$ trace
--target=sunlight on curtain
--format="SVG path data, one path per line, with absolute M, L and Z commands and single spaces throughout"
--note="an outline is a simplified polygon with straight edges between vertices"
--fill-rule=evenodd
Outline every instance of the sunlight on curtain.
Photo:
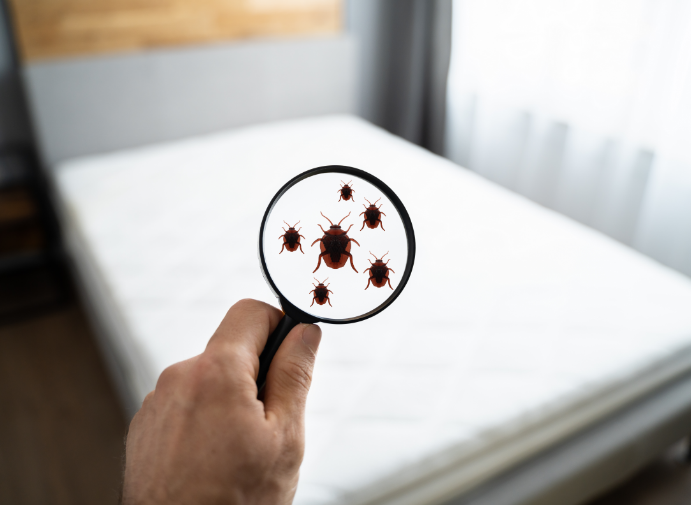
M 446 147 L 449 158 L 542 204 L 600 230 L 685 273 L 691 274 L 691 0 L 454 0 L 452 57 L 448 81 Z

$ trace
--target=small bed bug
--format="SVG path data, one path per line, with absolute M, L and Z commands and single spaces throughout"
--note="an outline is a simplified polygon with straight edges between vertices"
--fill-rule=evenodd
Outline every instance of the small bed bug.
M 369 229 L 376 229 L 380 224 L 383 231 L 385 231 L 383 224 L 381 220 L 381 216 L 387 215 L 379 210 L 383 204 L 376 208 L 376 204 L 379 200 L 379 199 L 373 204 L 365 198 L 365 199 L 370 205 L 369 207 L 365 206 L 365 211 L 359 215 L 365 215 L 361 232 L 366 224 Z
M 316 288 L 309 292 L 309 294 L 315 293 L 314 294 L 312 303 L 309 307 L 313 306 L 315 301 L 316 301 L 318 305 L 324 305 L 327 301 L 331 307 L 332 305 L 329 298 L 329 293 L 333 294 L 333 292 L 327 288 L 330 284 L 325 286 L 324 283 L 328 278 L 321 282 L 315 278 L 315 282 L 316 280 L 318 284 L 317 286 L 312 285 Z
M 338 192 L 340 193 L 339 202 L 342 199 L 346 201 L 351 200 L 351 198 L 354 203 L 354 199 L 353 195 L 354 191 L 350 185 L 353 182 L 351 181 L 347 184 L 341 181 L 342 185 Z
M 326 267 L 334 269 L 338 269 L 344 266 L 350 257 L 351 266 L 356 273 L 358 272 L 354 267 L 352 254 L 350 253 L 351 247 L 351 242 L 355 242 L 359 246 L 361 245 L 354 239 L 348 237 L 347 233 L 353 225 L 351 224 L 348 230 L 342 230 L 340 226 L 341 222 L 349 216 L 350 212 L 336 226 L 322 213 L 320 214 L 324 217 L 331 223 L 330 229 L 325 231 L 321 225 L 318 225 L 324 234 L 323 237 L 316 240 L 311 244 L 313 245 L 320 241 L 320 252 L 318 263 L 313 273 L 319 268 L 323 257 Z
M 380 288 L 385 286 L 387 282 L 393 291 L 390 280 L 388 276 L 388 272 L 396 273 L 391 268 L 387 267 L 389 260 L 384 264 L 383 259 L 388 253 L 388 252 L 380 259 L 378 259 L 370 252 L 375 258 L 375 262 L 373 264 L 370 260 L 371 267 L 365 270 L 363 273 L 369 271 L 370 276 L 365 290 L 369 288 L 370 282 L 376 287 Z
M 285 233 L 279 237 L 279 239 L 283 238 L 283 245 L 279 254 L 282 254 L 284 248 L 290 252 L 294 252 L 299 248 L 304 255 L 304 251 L 302 249 L 300 241 L 300 237 L 305 238 L 299 232 L 301 228 L 298 230 L 294 229 L 300 221 L 292 226 L 284 221 L 284 222 L 289 228 L 288 230 L 282 229 Z

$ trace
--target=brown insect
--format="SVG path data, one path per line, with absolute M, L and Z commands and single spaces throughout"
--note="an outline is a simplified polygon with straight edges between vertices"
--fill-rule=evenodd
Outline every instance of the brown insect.
M 396 273 L 392 269 L 387 266 L 390 259 L 384 264 L 383 259 L 388 253 L 388 252 L 380 259 L 378 259 L 370 252 L 375 258 L 375 263 L 370 262 L 371 266 L 362 273 L 369 271 L 370 276 L 365 290 L 369 288 L 370 282 L 376 287 L 380 288 L 385 286 L 387 282 L 393 291 L 390 280 L 388 276 L 388 272 Z
M 376 208 L 376 203 L 381 199 L 379 199 L 373 204 L 365 198 L 365 199 L 370 205 L 369 207 L 365 206 L 366 210 L 359 215 L 365 215 L 361 232 L 366 224 L 369 229 L 376 229 L 380 224 L 383 231 L 385 231 L 383 224 L 381 220 L 381 216 L 387 215 L 379 210 L 383 204 Z
M 342 185 L 338 192 L 340 192 L 339 202 L 342 199 L 346 201 L 351 200 L 351 198 L 354 203 L 354 198 L 352 194 L 354 191 L 350 185 L 353 182 L 351 181 L 347 184 L 341 181 Z
M 338 225 L 334 225 L 324 214 L 320 212 L 331 224 L 330 230 L 325 231 L 319 223 L 319 226 L 324 234 L 322 238 L 316 240 L 311 244 L 313 245 L 320 241 L 320 252 L 318 263 L 313 273 L 317 271 L 323 258 L 327 267 L 334 269 L 338 269 L 344 266 L 350 257 L 351 268 L 358 273 L 354 266 L 351 251 L 351 242 L 355 242 L 359 246 L 361 245 L 354 239 L 348 237 L 347 233 L 353 225 L 351 224 L 347 230 L 342 230 L 340 226 L 341 222 L 348 217 L 350 213 L 341 220 Z
M 313 301 L 310 307 L 313 306 L 315 301 L 316 301 L 318 305 L 324 305 L 327 301 L 331 307 L 332 306 L 329 297 L 329 293 L 333 294 L 333 292 L 327 288 L 330 284 L 325 286 L 324 283 L 328 278 L 321 282 L 315 278 L 315 282 L 316 280 L 318 284 L 317 286 L 312 285 L 316 288 L 309 292 L 310 295 L 314 292 Z
M 294 252 L 299 248 L 304 255 L 304 251 L 302 249 L 300 241 L 300 237 L 305 238 L 305 237 L 298 233 L 301 229 L 296 230 L 295 227 L 300 221 L 292 226 L 284 221 L 285 224 L 289 227 L 288 230 L 282 229 L 285 233 L 279 237 L 279 239 L 283 238 L 283 245 L 279 254 L 282 253 L 284 248 L 290 252 Z

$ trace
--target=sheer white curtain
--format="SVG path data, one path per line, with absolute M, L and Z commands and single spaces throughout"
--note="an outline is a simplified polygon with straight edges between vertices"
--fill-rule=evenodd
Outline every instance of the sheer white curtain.
M 455 0 L 453 15 L 453 42 L 448 85 L 446 143 L 447 155 L 455 161 L 542 204 L 592 226 L 678 270 L 691 274 L 691 0 L 461 0 Z

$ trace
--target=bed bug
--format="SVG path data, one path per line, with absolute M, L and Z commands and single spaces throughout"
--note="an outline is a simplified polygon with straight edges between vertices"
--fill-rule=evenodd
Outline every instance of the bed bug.
M 342 199 L 346 201 L 351 200 L 351 198 L 354 203 L 354 199 L 353 195 L 354 191 L 350 185 L 353 182 L 351 181 L 347 184 L 341 181 L 342 185 L 338 192 L 340 192 L 339 202 Z
M 376 229 L 380 224 L 383 231 L 385 231 L 383 224 L 381 220 L 381 216 L 387 215 L 379 210 L 383 204 L 376 208 L 376 203 L 381 199 L 379 199 L 373 204 L 365 198 L 365 199 L 370 205 L 369 207 L 365 206 L 365 211 L 359 215 L 365 215 L 361 232 L 366 224 L 369 229 Z
M 299 232 L 301 228 L 297 230 L 295 228 L 300 221 L 292 226 L 284 221 L 285 224 L 289 227 L 288 230 L 282 229 L 285 233 L 279 237 L 279 239 L 283 238 L 283 245 L 279 254 L 282 253 L 284 248 L 290 252 L 294 252 L 299 248 L 304 255 L 304 251 L 302 249 L 300 241 L 300 237 L 305 238 Z
M 351 242 L 355 242 L 359 246 L 361 245 L 354 239 L 348 237 L 347 233 L 353 225 L 351 224 L 347 230 L 342 230 L 340 226 L 341 222 L 348 217 L 350 213 L 341 220 L 338 225 L 334 225 L 324 214 L 320 212 L 331 224 L 330 229 L 325 231 L 319 223 L 319 226 L 324 234 L 323 237 L 316 240 L 311 244 L 313 245 L 320 241 L 320 252 L 318 263 L 313 273 L 317 271 L 323 258 L 327 267 L 334 269 L 338 269 L 344 266 L 350 257 L 351 266 L 356 273 L 358 272 L 354 267 L 352 254 L 350 253 L 351 247 Z
M 388 253 L 388 252 L 379 259 L 370 252 L 375 258 L 375 263 L 370 262 L 371 266 L 362 273 L 369 271 L 370 276 L 365 290 L 369 288 L 370 282 L 376 287 L 380 288 L 385 286 L 388 281 L 389 287 L 393 290 L 388 274 L 390 272 L 396 273 L 392 269 L 387 266 L 390 259 L 384 264 L 383 259 Z
M 333 292 L 327 288 L 330 284 L 325 286 L 324 284 L 328 278 L 321 282 L 315 278 L 315 280 L 319 284 L 315 287 L 313 283 L 314 289 L 309 294 L 315 293 L 314 294 L 312 303 L 309 307 L 313 306 L 315 301 L 319 305 L 324 305 L 327 301 L 331 307 L 332 306 L 329 297 L 329 293 L 333 294 Z

